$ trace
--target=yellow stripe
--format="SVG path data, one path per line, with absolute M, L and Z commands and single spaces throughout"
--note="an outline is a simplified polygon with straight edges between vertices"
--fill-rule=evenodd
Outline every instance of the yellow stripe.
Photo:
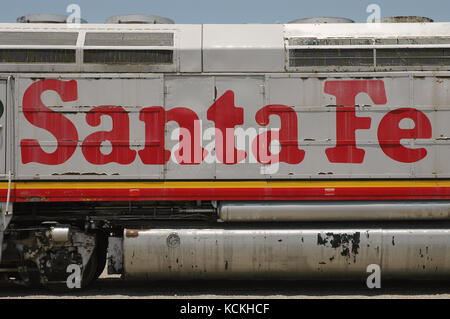
M 45 181 L 39 182 L 12 182 L 11 189 L 130 189 L 139 188 L 143 189 L 178 188 L 272 188 L 345 188 L 368 187 L 377 188 L 396 187 L 450 187 L 450 180 L 437 181 L 433 180 L 423 180 L 419 181 L 414 181 L 189 181 L 177 182 L 173 181 L 157 182 L 119 182 L 115 181 L 93 182 L 70 182 L 66 181 L 50 182 Z M 8 189 L 8 183 L 4 182 L 0 184 L 0 189 Z

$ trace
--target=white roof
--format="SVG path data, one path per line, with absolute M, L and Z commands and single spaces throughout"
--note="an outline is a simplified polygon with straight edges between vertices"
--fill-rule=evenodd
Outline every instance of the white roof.
M 6 32 L 65 32 L 78 33 L 77 41 L 72 45 L 54 45 L 50 46 L 28 45 L 8 45 L 0 43 L 0 49 L 23 48 L 39 49 L 37 48 L 72 49 L 77 51 L 76 64 L 68 65 L 8 64 L 0 63 L 0 71 L 5 72 L 136 72 L 273 72 L 300 71 L 291 69 L 286 64 L 289 57 L 288 50 L 296 46 L 290 45 L 288 39 L 295 38 L 370 38 L 374 39 L 395 38 L 443 37 L 450 39 L 450 23 L 349 23 L 327 24 L 198 24 L 82 24 L 78 25 L 60 24 L 0 23 L 0 34 Z M 174 60 L 172 65 L 86 65 L 83 61 L 83 51 L 88 49 L 113 50 L 174 50 Z M 94 46 L 86 47 L 85 42 L 86 34 L 91 32 L 114 33 L 136 33 L 169 32 L 174 34 L 173 47 L 150 46 Z M 424 46 L 430 47 L 436 46 L 450 49 L 450 42 L 446 43 Z M 317 50 L 324 46 L 316 46 Z

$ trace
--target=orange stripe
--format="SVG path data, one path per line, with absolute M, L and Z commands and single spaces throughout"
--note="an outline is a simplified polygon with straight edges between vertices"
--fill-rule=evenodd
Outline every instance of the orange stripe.
M 251 188 L 345 188 L 357 188 L 361 187 L 380 188 L 402 188 L 409 187 L 413 188 L 442 187 L 450 187 L 450 180 L 416 180 L 412 181 L 406 180 L 392 180 L 390 181 L 180 181 L 166 181 L 136 182 L 105 181 L 101 182 L 91 182 L 87 181 L 81 182 L 65 181 L 13 182 L 10 188 L 15 190 L 26 189 L 135 189 L 147 189 L 182 188 L 186 189 L 205 188 L 234 188 L 232 189 L 240 188 L 244 189 Z M 0 189 L 4 190 L 8 189 L 8 183 L 4 182 L 0 184 Z

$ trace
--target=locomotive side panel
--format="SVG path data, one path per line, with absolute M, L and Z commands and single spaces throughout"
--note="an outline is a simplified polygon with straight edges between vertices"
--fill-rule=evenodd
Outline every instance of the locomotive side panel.
M 214 135 L 203 132 L 214 132 L 214 123 L 206 120 L 208 108 L 214 103 L 215 95 L 215 78 L 211 76 L 165 76 L 165 102 L 166 110 L 172 110 L 173 113 L 168 114 L 171 120 L 165 124 L 165 135 L 164 144 L 166 150 L 176 150 L 180 144 L 180 135 L 187 136 L 182 145 L 188 145 L 185 156 L 175 152 L 170 152 L 170 159 L 164 164 L 164 179 L 213 179 L 215 175 L 216 166 L 215 162 L 211 160 L 214 149 L 206 150 L 206 145 L 212 142 Z M 187 135 L 192 135 L 192 137 L 196 142 L 189 147 L 189 144 L 183 144 L 189 140 Z M 179 124 L 186 124 L 187 128 L 181 128 Z M 182 157 L 182 163 L 195 163 L 193 164 L 178 164 Z M 192 124 L 193 131 L 189 129 L 189 124 Z M 204 137 L 210 138 L 202 143 Z M 203 154 L 201 148 L 204 148 Z
M 6 94 L 7 92 L 6 87 L 7 89 L 7 81 L 3 80 L 0 80 L 0 152 L 1 156 L 0 157 L 0 174 L 6 174 L 6 163 L 7 155 L 6 151 L 7 147 L 6 148 L 7 141 L 6 132 L 7 128 L 7 107 L 8 103 Z
M 11 39 L 23 55 L 8 55 L 0 64 L 8 91 L 15 100 L 8 99 L 8 159 L 4 173 L 13 162 L 13 176 L 4 175 L 0 188 L 2 200 L 0 220 L 1 277 L 29 284 L 37 280 L 43 285 L 62 283 L 67 277 L 67 265 L 81 266 L 83 287 L 100 275 L 105 266 L 107 250 L 112 271 L 130 278 L 235 278 L 240 275 L 251 278 L 366 276 L 367 263 L 382 265 L 383 276 L 425 278 L 449 276 L 448 222 L 450 214 L 449 117 L 450 84 L 448 24 L 395 24 L 253 25 L 168 25 L 87 25 L 71 31 L 74 44 L 65 48 L 65 36 L 53 37 L 62 27 L 49 25 L 1 26 L 0 38 Z M 36 47 L 49 39 L 54 39 L 45 54 Z M 154 267 L 162 251 L 165 267 Z M 321 223 L 319 230 L 307 222 Z M 69 56 L 59 54 L 64 47 Z M 211 264 L 205 256 L 213 256 Z
M 139 125 L 139 112 L 142 108 L 153 105 L 164 107 L 163 80 L 160 75 L 144 79 L 98 79 L 84 78 L 57 80 L 34 80 L 24 78 L 18 80 L 19 99 L 16 131 L 17 177 L 25 179 L 58 179 L 62 178 L 77 179 L 119 178 L 123 176 L 139 179 L 143 177 L 151 179 L 163 179 L 163 165 L 144 165 L 135 159 L 137 154 L 135 148 L 142 144 L 145 133 L 145 125 Z M 118 150 L 115 164 L 97 153 L 99 142 L 102 154 L 110 154 L 113 143 Z M 52 133 L 61 133 L 59 142 Z M 114 128 L 116 134 L 110 135 L 108 133 Z M 51 156 L 56 152 L 60 155 Z M 93 135 L 97 132 L 106 132 Z M 90 119 L 86 120 L 89 113 Z M 37 143 L 29 140 L 37 140 Z
M 350 76 L 335 76 L 261 75 L 155 76 L 122 79 L 77 77 L 37 80 L 25 78 L 18 79 L 18 106 L 16 132 L 16 176 L 21 179 L 119 179 L 266 179 L 403 178 L 444 178 L 450 176 L 450 167 L 445 160 L 449 155 L 449 129 L 446 124 L 450 116 L 448 102 L 449 77 L 417 76 L 388 74 L 382 77 L 366 77 L 362 79 Z

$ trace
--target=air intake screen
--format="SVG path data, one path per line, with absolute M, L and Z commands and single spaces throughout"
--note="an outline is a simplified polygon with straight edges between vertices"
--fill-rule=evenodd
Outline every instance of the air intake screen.
M 173 50 L 84 50 L 84 63 L 93 64 L 117 64 L 148 65 L 173 64 Z
M 86 35 L 85 46 L 174 46 L 174 37 L 173 33 L 87 33 Z
M 342 46 L 351 45 L 429 45 L 450 44 L 450 38 L 446 37 L 432 37 L 402 38 L 333 38 L 326 38 L 326 39 L 310 37 L 311 38 L 290 38 L 288 41 L 290 46 L 300 46 L 333 45 L 337 46 L 342 45 Z
M 330 67 L 335 66 L 370 66 L 374 65 L 373 49 L 295 49 L 291 49 L 289 52 L 290 67 L 303 67 L 326 66 Z
M 382 66 L 450 66 L 450 49 L 446 48 L 416 49 L 407 48 L 409 49 L 377 49 L 377 66 Z
M 0 49 L 0 63 L 76 63 L 76 57 L 75 50 L 55 49 Z
M 75 46 L 78 38 L 78 33 L 72 32 L 0 32 L 0 45 L 71 45 Z
M 290 38 L 289 41 L 289 45 L 294 46 L 304 46 L 327 45 L 373 45 L 373 39 L 365 38 L 347 39 L 349 38 L 330 38 L 326 39 L 310 38 Z

